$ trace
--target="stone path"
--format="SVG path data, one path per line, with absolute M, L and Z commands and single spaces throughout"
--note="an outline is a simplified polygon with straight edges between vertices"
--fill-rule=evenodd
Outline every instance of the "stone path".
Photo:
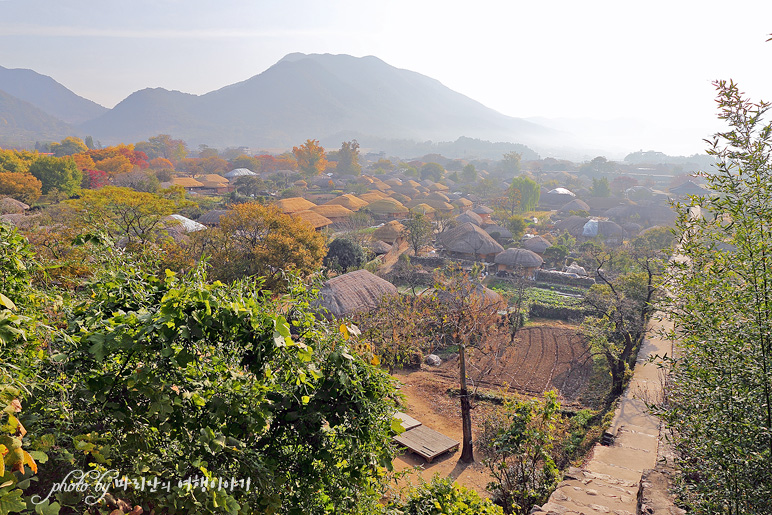
M 660 426 L 660 420 L 647 412 L 646 401 L 656 401 L 661 395 L 661 372 L 657 365 L 646 361 L 651 354 L 670 355 L 672 347 L 670 341 L 660 339 L 656 333 L 671 322 L 654 320 L 650 325 L 649 336 L 643 342 L 631 381 L 617 408 L 609 432 L 615 437 L 611 446 L 596 445 L 591 458 L 582 468 L 571 468 L 547 503 L 538 509 L 534 508 L 531 514 L 592 515 L 603 513 L 619 515 L 635 515 L 637 511 L 637 494 L 643 471 L 654 468 L 658 457 Z

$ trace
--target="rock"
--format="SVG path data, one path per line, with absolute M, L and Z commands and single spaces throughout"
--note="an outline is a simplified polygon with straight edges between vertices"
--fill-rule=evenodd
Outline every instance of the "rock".
M 424 360 L 427 365 L 434 366 L 440 366 L 442 362 L 441 358 L 435 354 L 431 354 L 426 356 Z

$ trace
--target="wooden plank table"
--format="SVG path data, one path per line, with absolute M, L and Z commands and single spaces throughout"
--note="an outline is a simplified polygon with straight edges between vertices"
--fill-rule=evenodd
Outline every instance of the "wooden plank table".
M 401 420 L 401 425 L 405 431 L 409 430 L 422 425 L 422 423 L 406 414 L 402 412 L 396 412 L 394 417 Z
M 399 435 L 394 437 L 395 441 L 424 458 L 427 462 L 431 463 L 434 458 L 449 451 L 456 450 L 460 443 L 440 433 L 425 426 L 421 425 L 407 431 Z

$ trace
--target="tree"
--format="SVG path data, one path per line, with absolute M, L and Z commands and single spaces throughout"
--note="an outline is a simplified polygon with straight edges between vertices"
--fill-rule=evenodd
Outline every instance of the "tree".
M 678 205 L 677 235 L 681 259 L 671 260 L 668 275 L 669 296 L 663 299 L 663 308 L 667 310 L 677 330 L 678 359 L 672 362 L 667 401 L 658 412 L 664 417 L 673 440 L 676 466 L 681 470 L 678 494 L 692 514 L 722 513 L 743 514 L 770 513 L 772 494 L 772 369 L 772 269 L 769 265 L 772 218 L 772 124 L 768 120 L 770 103 L 749 101 L 734 82 L 716 81 L 719 116 L 729 127 L 715 135 L 707 152 L 717 160 L 715 171 L 699 174 L 707 180 L 707 194 Z
M 199 257 L 210 256 L 211 273 L 219 279 L 230 281 L 245 277 L 257 276 L 263 277 L 266 289 L 283 288 L 286 284 L 283 278 L 284 273 L 293 271 L 302 277 L 307 277 L 319 268 L 326 253 L 324 236 L 316 232 L 301 219 L 285 215 L 274 206 L 265 206 L 255 203 L 246 203 L 233 206 L 229 214 L 221 218 L 219 227 L 194 233 L 193 238 L 197 243 Z
M 238 168 L 245 168 L 251 171 L 256 172 L 261 172 L 261 162 L 254 157 L 242 154 L 241 154 L 236 157 L 230 161 L 231 167 L 235 169 Z
M 450 478 L 441 479 L 436 473 L 429 483 L 423 482 L 417 487 L 413 487 L 407 494 L 405 499 L 394 500 L 387 507 L 384 515 L 496 515 L 501 514 L 502 510 L 488 499 L 483 498 L 473 490 L 454 484 Z
M 525 212 L 534 211 L 537 207 L 539 203 L 541 189 L 538 183 L 527 177 L 523 176 L 513 178 L 510 188 L 520 191 L 520 212 Z
M 323 261 L 324 266 L 342 272 L 358 269 L 366 262 L 367 258 L 365 250 L 356 242 L 346 237 L 339 237 L 332 241 L 329 246 Z
M 406 220 L 401 221 L 404 228 L 403 235 L 414 252 L 414 256 L 418 256 L 421 249 L 425 246 L 430 243 L 433 230 L 433 225 L 426 215 L 422 213 L 411 212 Z
M 472 183 L 476 181 L 478 176 L 477 171 L 474 164 L 470 163 L 465 165 L 462 170 L 461 177 L 464 181 L 468 183 Z
M 30 204 L 40 197 L 42 190 L 42 185 L 41 181 L 29 173 L 7 172 L 0 171 L 0 197 L 8 196 L 20 201 Z
M 459 384 L 459 393 L 462 421 L 462 451 L 460 460 L 466 462 L 474 462 L 470 394 L 468 386 L 467 363 L 467 349 L 481 348 L 487 337 L 498 328 L 501 321 L 498 313 L 502 306 L 502 301 L 499 295 L 488 295 L 482 285 L 471 279 L 468 273 L 460 269 L 453 269 L 445 273 L 438 274 L 436 281 L 437 296 L 443 308 L 438 311 L 440 318 L 437 322 L 440 332 L 446 336 L 448 343 L 458 346 Z
M 307 179 L 320 174 L 326 169 L 327 161 L 325 151 L 323 147 L 319 146 L 319 140 L 308 139 L 304 144 L 299 147 L 293 147 L 293 153 L 297 161 L 297 166 Z
M 62 157 L 85 152 L 88 150 L 88 146 L 79 138 L 75 137 L 67 137 L 59 143 L 52 143 L 49 150 L 57 157 Z
M 520 242 L 522 238 L 525 233 L 526 225 L 524 218 L 521 216 L 513 215 L 506 218 L 505 225 L 512 234 L 512 240 L 516 242 Z
M 116 241 L 123 237 L 127 238 L 127 245 L 143 244 L 160 236 L 164 225 L 164 218 L 176 212 L 180 206 L 178 202 L 149 193 L 135 191 L 129 188 L 112 186 L 106 186 L 97 190 L 83 190 L 79 199 L 68 201 L 68 205 L 72 211 L 75 218 L 74 222 L 77 226 L 94 233 L 103 232 Z
M 590 189 L 591 195 L 595 197 L 608 197 L 611 195 L 611 191 L 608 179 L 606 176 L 601 178 L 593 178 L 593 183 Z
M 165 134 L 161 134 L 150 138 L 146 141 L 137 143 L 134 147 L 137 151 L 143 152 L 151 159 L 160 157 L 165 158 L 175 163 L 186 157 L 187 153 L 187 147 L 184 141 L 172 139 L 171 135 Z
M 497 503 L 501 504 L 505 513 L 523 515 L 530 513 L 532 508 L 546 501 L 560 481 L 560 472 L 556 464 L 554 454 L 554 444 L 559 434 L 561 417 L 557 394 L 554 390 L 546 393 L 543 400 L 534 399 L 526 400 L 509 399 L 501 409 L 486 419 L 480 440 L 481 452 L 486 456 L 485 463 L 496 481 L 489 484 L 488 488 L 493 491 Z
M 162 278 L 147 272 L 144 263 L 120 262 L 87 287 L 83 300 L 68 307 L 66 321 L 47 347 L 54 359 L 41 352 L 40 375 L 29 409 L 36 423 L 32 429 L 45 430 L 50 442 L 50 467 L 58 472 L 41 477 L 36 487 L 43 498 L 62 477 L 61 470 L 105 471 L 109 467 L 130 478 L 161 478 L 171 484 L 170 489 L 129 487 L 112 493 L 149 512 L 151 507 L 161 513 L 362 513 L 362 506 L 376 504 L 380 469 L 391 462 L 393 450 L 389 435 L 394 410 L 394 381 L 348 345 L 343 333 L 315 317 L 310 307 L 312 299 L 297 279 L 288 284 L 289 295 L 263 295 L 261 282 L 210 283 L 201 268 L 182 278 L 168 271 Z M 68 502 L 78 514 L 89 510 L 82 492 L 69 496 Z M 205 487 L 198 482 L 203 479 L 217 483 L 219 478 L 237 481 L 229 488 Z M 186 479 L 196 481 L 189 489 L 178 485 Z M 61 377 L 66 377 L 68 388 L 63 388 Z
M 521 154 L 513 151 L 503 155 L 502 160 L 497 165 L 497 171 L 508 176 L 513 176 L 519 173 L 521 168 Z
M 47 194 L 55 189 L 69 196 L 73 195 L 80 187 L 82 176 L 75 163 L 71 158 L 59 158 L 48 156 L 41 156 L 30 165 L 30 173 L 40 181 L 42 185 L 42 193 Z
M 436 182 L 442 179 L 444 172 L 444 168 L 438 163 L 431 162 L 429 163 L 425 163 L 420 169 L 420 177 L 423 179 L 428 179 Z
M 341 147 L 337 154 L 337 164 L 336 171 L 344 176 L 346 174 L 357 175 L 361 174 L 361 166 L 359 162 L 359 143 L 354 138 L 354 140 L 342 143 Z

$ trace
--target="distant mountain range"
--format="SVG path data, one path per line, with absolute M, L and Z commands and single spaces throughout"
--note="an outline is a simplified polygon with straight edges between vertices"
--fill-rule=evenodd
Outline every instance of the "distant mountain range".
M 90 136 L 104 144 L 137 142 L 163 132 L 184 140 L 193 146 L 203 143 L 214 147 L 245 146 L 256 148 L 287 148 L 311 138 L 331 146 L 353 137 L 375 140 L 451 141 L 463 136 L 493 141 L 531 144 L 562 137 L 560 132 L 522 119 L 505 116 L 418 73 L 396 68 L 373 56 L 359 58 L 343 55 L 289 54 L 264 72 L 249 79 L 203 95 L 194 95 L 159 88 L 137 91 L 109 110 L 75 94 L 49 77 L 27 70 L 0 68 L 0 91 L 4 92 L 0 106 L 0 144 L 17 138 L 22 145 L 31 140 L 49 141 L 69 135 Z

